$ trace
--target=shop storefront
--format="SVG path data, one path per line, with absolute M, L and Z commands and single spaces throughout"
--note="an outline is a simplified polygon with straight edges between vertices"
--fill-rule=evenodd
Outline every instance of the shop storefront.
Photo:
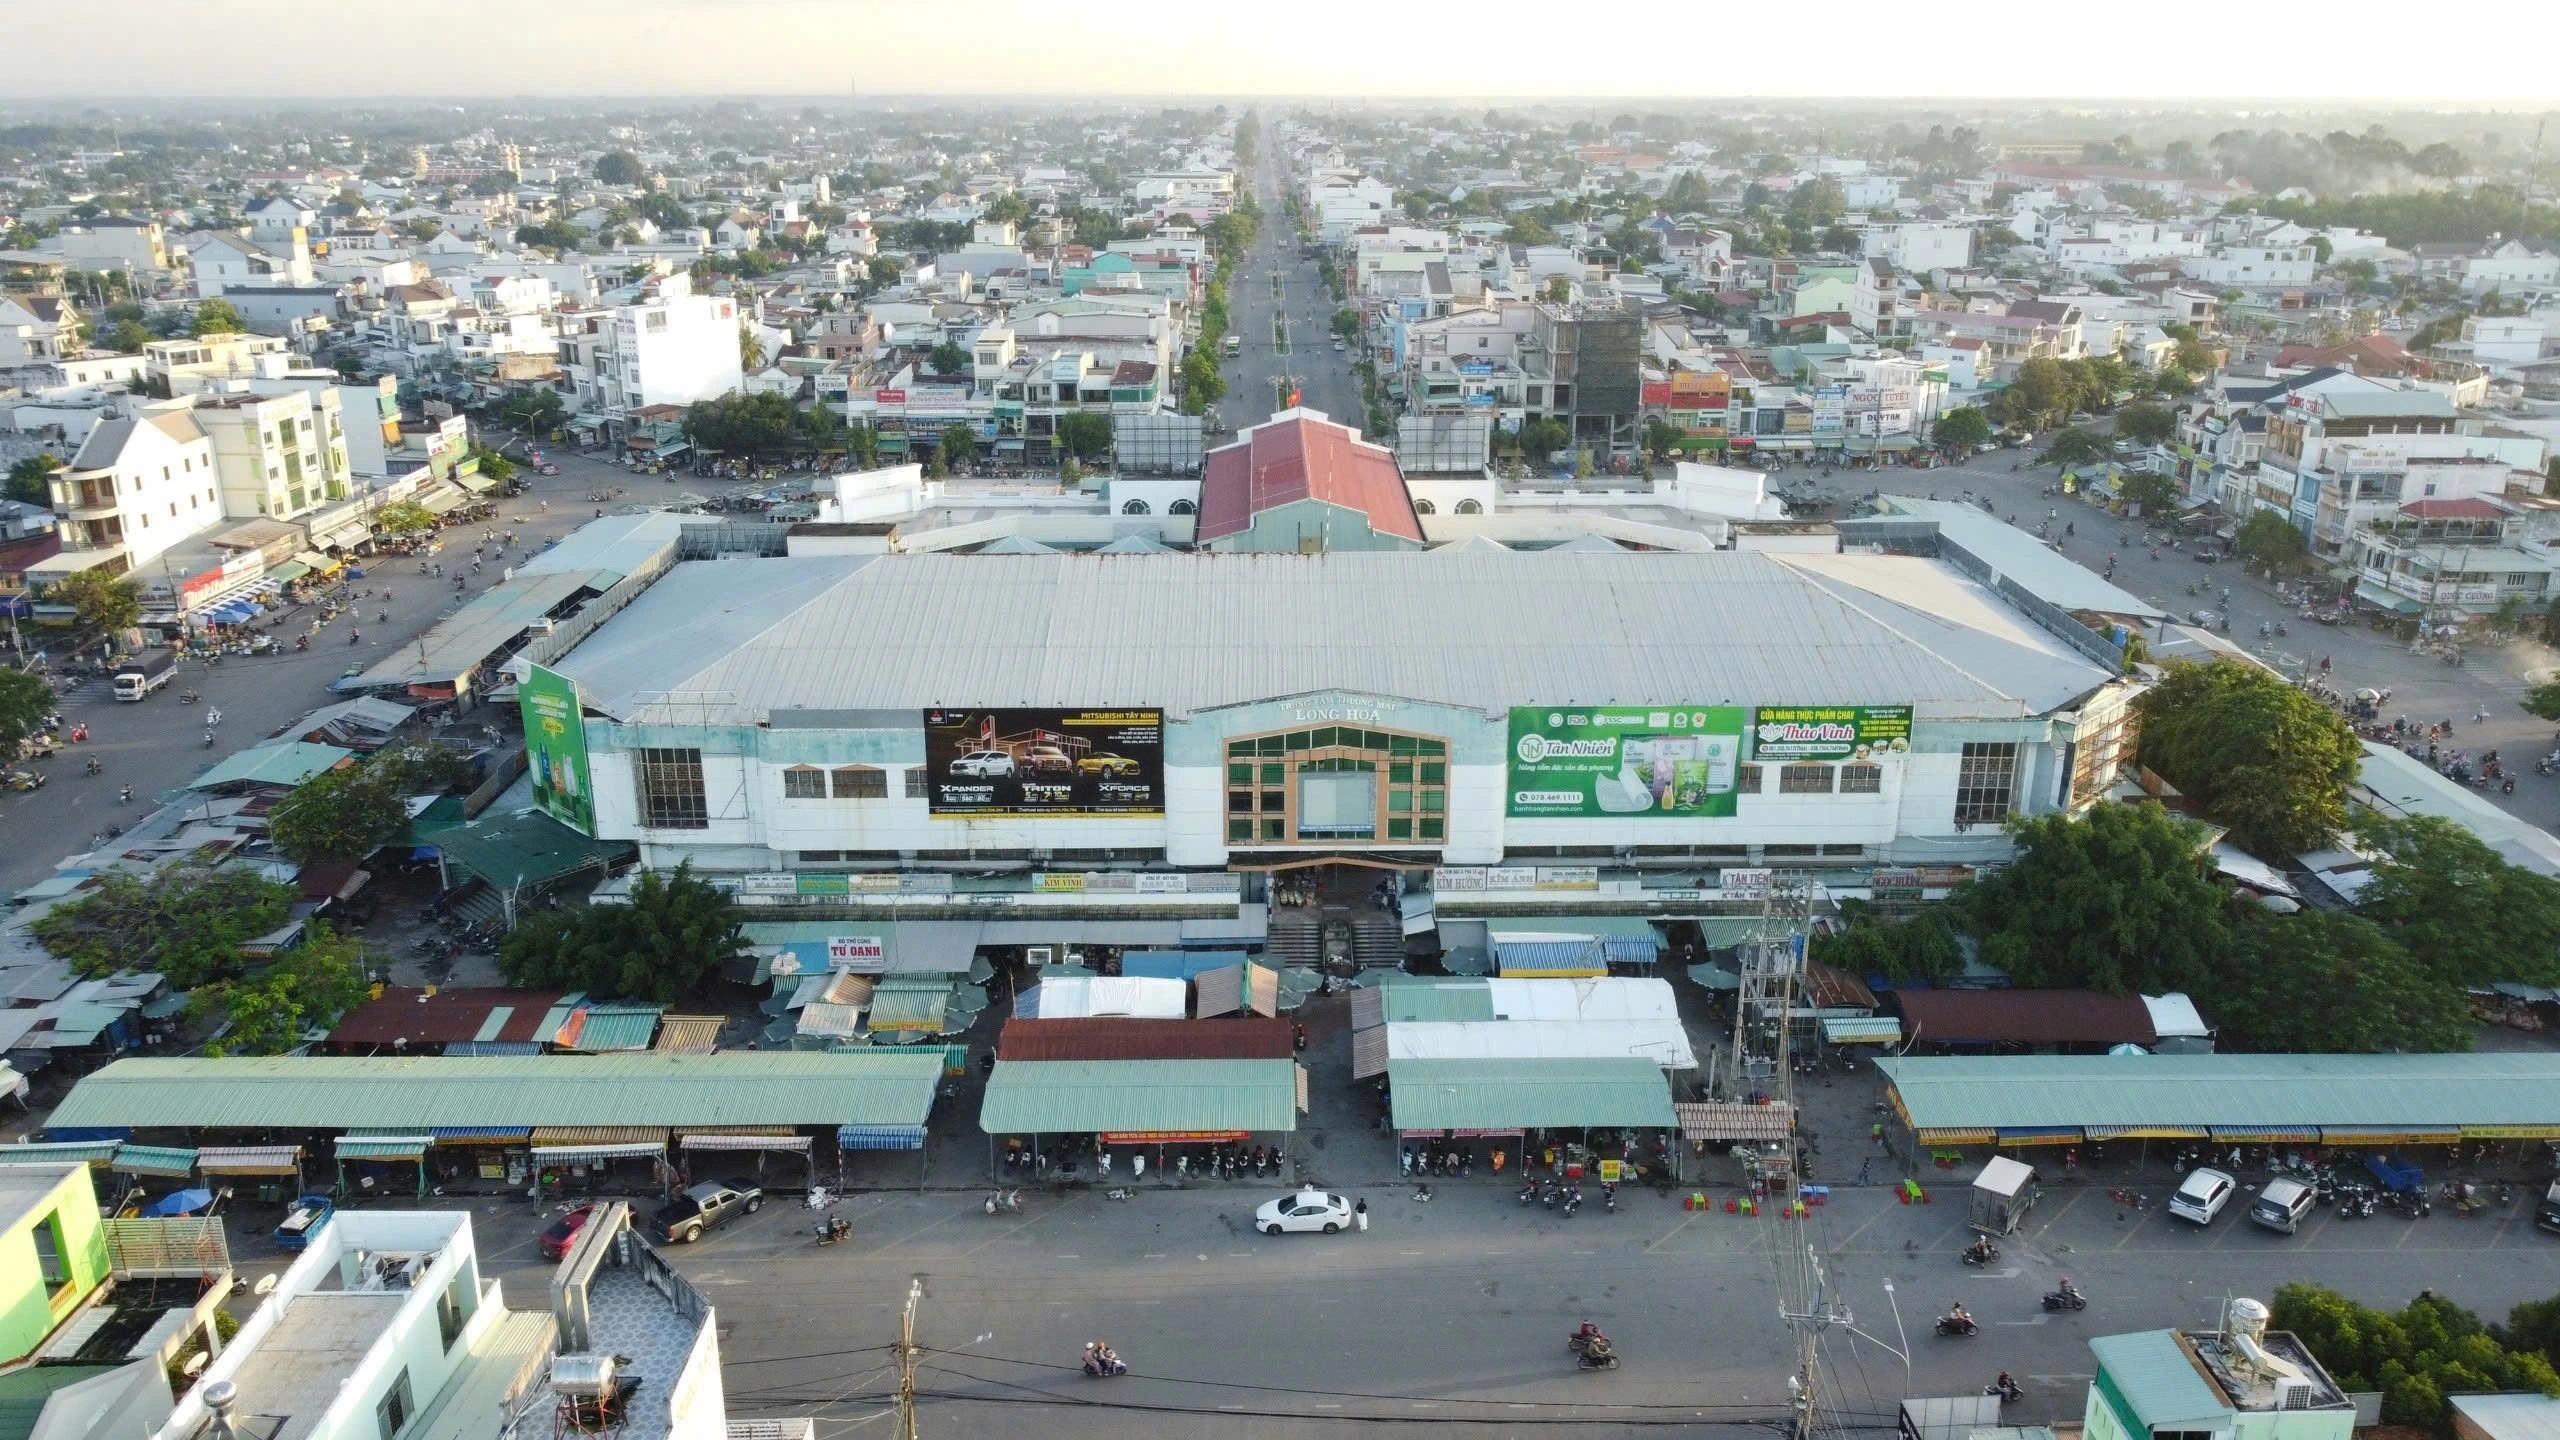
M 530 1136 L 530 1153 L 543 1195 L 578 1196 L 637 1195 L 667 1190 L 676 1176 L 666 1157 L 671 1130 L 661 1127 L 537 1127 Z

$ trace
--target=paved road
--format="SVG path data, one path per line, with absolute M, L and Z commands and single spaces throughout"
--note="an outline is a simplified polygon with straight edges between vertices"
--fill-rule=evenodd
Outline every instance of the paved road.
M 2231 641 L 2266 655 L 2316 663 L 2324 655 L 2332 660 L 2332 682 L 2344 690 L 2389 688 L 2393 696 L 2385 714 L 2456 723 L 2456 745 L 2476 751 L 2495 747 L 2522 770 L 2516 794 L 2477 793 L 2528 822 L 2548 828 L 2560 823 L 2560 779 L 2535 776 L 2529 761 L 2553 748 L 2553 726 L 2523 712 L 2519 703 L 2526 690 L 2560 673 L 2560 653 L 2535 641 L 2476 648 L 2458 670 L 2356 621 L 2326 628 L 2304 620 L 2270 588 L 2229 562 L 2206 566 L 2167 548 L 2152 562 L 2140 528 L 2073 499 L 2040 493 L 2058 477 L 2053 467 L 2012 470 L 2026 452 L 1996 451 L 1960 465 L 1933 470 L 1889 469 L 1874 475 L 1841 470 L 1822 483 L 1854 495 L 1874 486 L 1891 493 L 1955 499 L 1963 491 L 1992 498 L 1994 513 L 2030 529 L 2052 509 L 2079 532 L 2061 540 L 2063 554 L 2097 571 L 2115 558 L 2118 585 L 2178 616 L 2201 606 L 2221 610 L 2220 590 L 2230 587 Z M 2258 626 L 2285 622 L 2289 636 L 2261 642 Z M 2191 597 L 2183 593 L 2189 581 L 2211 587 L 2210 594 Z M 2474 716 L 2484 704 L 2491 713 L 2486 723 L 2474 724 Z M 1808 474 L 1800 466 L 1781 473 L 1786 480 Z
M 1330 325 L 1334 307 L 1318 263 L 1298 259 L 1298 239 L 1290 227 L 1283 203 L 1284 174 L 1277 159 L 1266 155 L 1253 180 L 1263 212 L 1262 232 L 1251 251 L 1237 263 L 1230 287 L 1231 330 L 1242 341 L 1239 358 L 1224 363 L 1229 390 L 1218 408 L 1230 429 L 1240 430 L 1266 419 L 1277 407 L 1280 380 L 1293 376 L 1302 392 L 1302 405 L 1357 428 L 1366 412 L 1349 354 L 1334 350 Z M 1285 343 L 1275 338 L 1274 319 L 1284 322 Z
M 2226 1295 L 2266 1296 L 2285 1279 L 2314 1279 L 2376 1304 L 2398 1305 L 2427 1286 L 2492 1315 L 2549 1292 L 2548 1238 L 2534 1233 L 2522 1202 L 2501 1217 L 2316 1221 L 2290 1239 L 2243 1223 L 2235 1207 L 2207 1228 L 2118 1212 L 2099 1188 L 2060 1191 L 1988 1272 L 1963 1268 L 1959 1182 L 1936 1205 L 1900 1206 L 1882 1189 L 1842 1191 L 1807 1224 L 1687 1212 L 1649 1192 L 1569 1221 L 1515 1205 L 1507 1186 L 1460 1182 L 1418 1205 L 1401 1185 L 1365 1192 L 1376 1215 L 1368 1234 L 1266 1238 L 1248 1232 L 1249 1209 L 1277 1191 L 1252 1184 L 1149 1190 L 1123 1204 L 1092 1194 L 1029 1197 L 1024 1215 L 986 1218 L 971 1194 L 865 1194 L 845 1202 L 857 1243 L 815 1251 L 805 1209 L 779 1205 L 676 1255 L 719 1310 L 732 1413 L 862 1418 L 881 1409 L 886 1354 L 910 1277 L 924 1281 L 922 1340 L 937 1351 L 924 1374 L 933 1434 L 997 1436 L 1019 1427 L 1021 1403 L 1055 1398 L 1043 1426 L 1089 1435 L 1225 1433 L 1325 1436 L 1356 1417 L 1521 1423 L 1566 1415 L 1629 1435 L 1663 1423 L 1766 1419 L 1783 1413 L 1792 1346 L 1776 1319 L 1781 1259 L 1809 1241 L 1825 1251 L 1831 1291 L 1873 1343 L 1836 1328 L 1824 1338 L 1822 1382 L 1848 1416 L 1884 1416 L 1905 1390 L 1888 1280 L 1909 1333 L 1911 1394 L 1967 1393 L 2008 1368 L 2029 1387 L 2011 1418 L 2030 1424 L 2079 1415 L 2092 1335 L 2173 1324 L 2204 1325 Z M 534 1207 L 510 1201 L 474 1207 L 482 1254 L 524 1304 L 541 1295 L 548 1270 L 533 1258 Z M 1601 1323 L 1629 1358 L 1616 1375 L 1579 1374 L 1564 1360 L 1562 1335 L 1585 1316 Z M 1134 1366 L 1129 1379 L 1102 1387 L 1063 1367 L 1094 1337 L 1109 1339 Z M 1928 1319 L 1959 1298 L 1986 1324 L 1971 1341 L 1934 1338 Z M 2047 1316 L 2036 1298 L 2066 1273 L 2095 1300 L 2087 1313 Z
M 416 561 L 393 558 L 351 588 L 389 588 L 392 599 L 363 601 L 360 645 L 350 645 L 350 620 L 343 616 L 317 634 L 309 652 L 227 660 L 215 667 L 189 661 L 176 679 L 141 703 L 118 703 L 98 681 L 62 702 L 66 720 L 88 722 L 93 738 L 86 746 L 65 746 L 62 757 L 38 764 L 51 775 L 45 788 L 28 794 L 0 793 L 0 894 L 12 893 L 46 877 L 65 855 L 84 851 L 109 824 L 131 824 L 156 796 L 169 797 L 231 750 L 253 744 L 312 709 L 338 698 L 326 688 L 354 661 L 372 662 L 421 633 L 455 606 L 454 561 L 467 572 L 481 526 L 449 530 L 443 581 L 418 574 Z M 563 474 L 535 480 L 531 494 L 500 503 L 498 528 L 514 528 L 533 550 L 594 516 L 583 495 L 602 486 L 624 485 L 635 499 L 661 498 L 655 490 L 699 489 L 709 482 L 644 479 L 556 452 Z M 213 752 L 200 745 L 208 705 L 224 713 Z M 93 755 L 105 766 L 101 778 L 85 778 L 82 761 Z M 494 564 L 469 581 L 474 594 L 497 577 Z M 187 687 L 202 691 L 206 704 L 185 706 L 177 697 Z M 136 791 L 133 807 L 118 805 L 117 791 L 126 784 Z M 304 611 L 290 622 L 296 630 L 311 616 Z M 386 609 L 392 618 L 386 626 L 375 617 Z

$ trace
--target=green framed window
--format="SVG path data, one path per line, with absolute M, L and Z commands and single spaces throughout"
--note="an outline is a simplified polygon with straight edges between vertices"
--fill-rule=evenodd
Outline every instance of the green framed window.
M 1270 790 L 1261 792 L 1261 810 L 1267 814 L 1283 813 L 1286 808 L 1286 790 Z
M 1434 785 L 1446 783 L 1446 762 L 1424 762 L 1419 766 L 1421 783 Z
M 1249 763 L 1231 763 L 1228 767 L 1228 782 L 1234 785 L 1252 785 L 1254 778 L 1254 766 Z
M 1262 820 L 1262 838 L 1275 841 L 1285 839 L 1285 820 L 1277 818 Z
M 1412 784 L 1414 777 L 1414 765 L 1408 761 L 1391 763 L 1389 767 L 1390 784 L 1407 785 Z
M 1391 788 L 1388 792 L 1388 811 L 1392 814 L 1410 814 L 1413 808 L 1413 794 L 1409 789 Z
M 1231 790 L 1229 794 L 1228 805 L 1230 813 L 1250 813 L 1253 808 L 1253 792 L 1249 790 Z
M 1266 786 L 1285 784 L 1286 772 L 1286 762 L 1264 762 L 1259 767 L 1259 783 Z
M 1413 822 L 1409 819 L 1401 819 L 1391 818 L 1387 823 L 1387 835 L 1391 840 L 1412 838 L 1411 834 Z
M 1437 818 L 1425 818 L 1419 821 L 1420 838 L 1427 840 L 1440 840 L 1444 838 L 1444 821 Z
M 1419 792 L 1420 808 L 1423 813 L 1441 813 L 1445 808 L 1445 790 L 1427 789 Z
M 1227 839 L 1232 842 L 1251 841 L 1253 834 L 1253 823 L 1251 819 L 1230 819 L 1227 829 Z

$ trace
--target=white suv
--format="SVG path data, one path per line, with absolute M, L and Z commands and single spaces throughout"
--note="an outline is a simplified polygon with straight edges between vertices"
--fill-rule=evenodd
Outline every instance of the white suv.
M 2209 1224 L 2236 1190 L 2236 1181 L 2225 1172 L 2208 1168 L 2199 1168 L 2189 1173 L 2167 1204 L 2170 1215 L 2201 1225 Z
M 982 750 L 964 754 L 952 762 L 950 772 L 954 777 L 965 776 L 1005 778 L 1013 777 L 1016 770 L 1014 759 L 1009 752 L 998 750 Z

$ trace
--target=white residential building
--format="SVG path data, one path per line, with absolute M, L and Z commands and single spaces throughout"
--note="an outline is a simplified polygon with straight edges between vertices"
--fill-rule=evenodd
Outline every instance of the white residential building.
M 199 298 L 213 298 L 234 290 L 282 287 L 310 287 L 316 282 L 304 233 L 297 230 L 281 242 L 251 240 L 227 233 L 217 233 L 195 246 L 189 255 Z
M 139 405 L 125 416 L 98 423 L 67 468 L 51 476 L 53 507 L 59 519 L 64 553 L 40 565 L 60 573 L 103 567 L 115 573 L 141 569 L 183 540 L 224 521 L 213 443 L 191 414 L 188 401 Z
M 2508 240 L 2466 261 L 2461 284 L 2466 293 L 2482 293 L 2492 288 L 2509 293 L 2560 287 L 2560 253 L 2538 251 L 2517 240 Z
M 2206 284 L 2243 288 L 2308 286 L 2316 276 L 2318 265 L 2315 250 L 2307 241 L 2293 245 L 2254 240 L 2244 243 L 2212 245 L 2199 257 L 2187 261 L 2183 267 L 2188 277 Z
M 153 341 L 144 346 L 145 379 L 151 388 L 177 398 L 210 390 L 224 380 L 247 380 L 260 373 L 261 357 L 286 355 L 290 347 L 279 337 L 226 332 L 196 338 Z
M 201 398 L 192 415 L 213 443 L 225 514 L 232 518 L 292 519 L 347 496 L 350 470 L 339 397 L 334 387 L 276 393 L 236 393 Z
M 119 216 L 102 216 L 64 228 L 55 239 L 66 262 L 74 268 L 84 270 L 121 270 L 131 273 L 165 269 L 169 265 L 164 228 L 158 220 Z
M 617 417 L 653 405 L 684 405 L 737 391 L 743 383 L 736 304 L 731 298 L 693 295 L 687 275 L 671 275 L 656 281 L 657 293 L 645 301 L 570 318 L 559 342 L 560 362 L 578 408 Z
M 1866 225 L 1861 232 L 1862 255 L 1887 259 L 1899 270 L 1921 272 L 1942 268 L 1960 268 L 1971 262 L 1973 235 L 1971 227 L 1939 224 L 1905 223 Z
M 0 294 L 0 368 L 50 364 L 76 355 L 81 347 L 82 320 L 64 297 L 21 294 Z

